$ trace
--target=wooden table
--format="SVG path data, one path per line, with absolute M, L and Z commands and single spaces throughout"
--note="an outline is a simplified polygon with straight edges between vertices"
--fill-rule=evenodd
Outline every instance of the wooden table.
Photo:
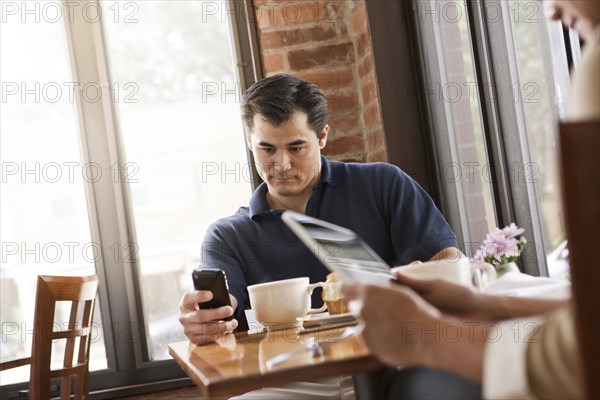
M 370 356 L 359 336 L 352 336 L 342 341 L 336 340 L 345 328 L 335 328 L 310 333 L 298 334 L 295 329 L 254 332 L 242 334 L 229 334 L 218 342 L 198 347 L 186 341 L 169 345 L 169 353 L 198 386 L 207 398 L 238 395 L 256 389 L 283 385 L 291 382 L 316 379 L 339 375 L 347 375 L 381 368 L 382 364 Z M 266 361 L 277 355 L 303 348 L 306 341 L 311 337 L 320 342 L 332 342 L 324 346 L 325 354 L 321 357 L 313 357 L 308 350 L 281 364 L 270 368 L 266 367 Z

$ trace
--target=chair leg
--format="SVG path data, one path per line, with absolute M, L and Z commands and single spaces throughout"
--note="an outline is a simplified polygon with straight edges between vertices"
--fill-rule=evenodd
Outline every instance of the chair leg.
M 30 377 L 29 390 L 28 396 L 30 399 L 49 400 L 50 398 L 50 384 L 49 371 L 41 371 L 38 364 L 38 366 L 32 366 Z
M 89 391 L 88 382 L 89 372 L 86 370 L 76 376 L 75 391 L 75 400 L 87 400 L 89 395 Z
M 71 392 L 71 376 L 66 376 L 61 378 L 60 389 L 60 399 L 63 400 L 70 400 Z

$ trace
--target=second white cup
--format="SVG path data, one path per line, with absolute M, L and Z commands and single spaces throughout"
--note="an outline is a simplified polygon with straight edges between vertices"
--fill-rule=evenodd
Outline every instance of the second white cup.
M 477 288 L 481 291 L 484 291 L 485 287 L 497 278 L 496 272 L 493 266 L 487 263 L 483 262 L 471 264 L 467 258 L 462 258 L 458 260 L 445 260 L 433 261 L 417 264 L 412 264 L 395 268 L 394 269 L 415 278 L 420 278 L 429 279 L 440 278 L 448 280 L 455 283 Z

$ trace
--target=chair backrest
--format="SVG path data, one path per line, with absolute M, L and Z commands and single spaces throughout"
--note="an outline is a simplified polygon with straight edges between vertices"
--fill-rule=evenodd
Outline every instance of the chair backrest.
M 576 321 L 584 381 L 587 398 L 600 398 L 600 391 L 597 374 L 600 369 L 600 347 L 597 342 L 600 337 L 600 264 L 597 247 L 600 242 L 600 125 L 600 121 L 565 123 L 560 124 L 560 144 L 562 163 L 561 167 L 566 230 L 567 234 L 573 295 L 576 308 Z
M 61 399 L 70 399 L 72 378 L 75 377 L 75 399 L 85 399 L 88 395 L 88 371 L 89 353 L 93 311 L 98 287 L 98 278 L 94 275 L 83 277 L 51 276 L 38 276 L 36 295 L 30 381 L 29 388 L 29 397 L 33 399 L 48 399 L 50 394 L 50 383 L 53 378 L 61 377 Z M 62 368 L 51 370 L 51 364 L 52 346 L 65 339 L 65 351 Z M 58 301 L 71 302 L 69 319 L 67 324 L 58 325 L 55 320 L 55 311 Z

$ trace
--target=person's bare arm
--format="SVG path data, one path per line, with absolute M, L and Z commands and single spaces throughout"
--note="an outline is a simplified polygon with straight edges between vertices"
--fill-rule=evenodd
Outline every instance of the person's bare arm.
M 485 331 L 485 324 L 470 324 L 466 322 L 459 323 L 442 318 L 439 322 L 440 340 L 432 345 L 429 362 L 426 366 L 433 368 L 452 372 L 478 383 L 482 383 L 485 355 L 485 349 L 487 342 L 487 334 Z M 444 337 L 444 332 L 454 332 L 452 337 Z
M 497 320 L 510 319 L 530 316 L 549 313 L 564 305 L 569 303 L 569 300 L 557 300 L 529 298 L 508 296 L 494 295 L 485 295 L 481 306 L 485 313 L 491 319 Z
M 182 324 L 184 333 L 189 340 L 195 344 L 203 344 L 215 342 L 227 333 L 232 331 L 236 328 L 238 324 L 237 320 L 225 321 L 221 320 L 232 315 L 238 304 L 234 296 L 230 295 L 231 302 L 232 306 L 225 306 L 214 309 L 200 309 L 198 303 L 209 301 L 213 297 L 212 292 L 198 290 L 185 293 L 180 303 L 180 311 L 179 322 Z
M 409 287 L 442 312 L 451 315 L 471 319 L 500 320 L 542 314 L 552 311 L 568 302 L 568 300 L 555 300 L 527 298 L 497 295 L 486 295 L 461 285 L 456 284 L 440 279 L 415 279 L 401 273 L 401 269 L 395 271 L 397 281 Z

